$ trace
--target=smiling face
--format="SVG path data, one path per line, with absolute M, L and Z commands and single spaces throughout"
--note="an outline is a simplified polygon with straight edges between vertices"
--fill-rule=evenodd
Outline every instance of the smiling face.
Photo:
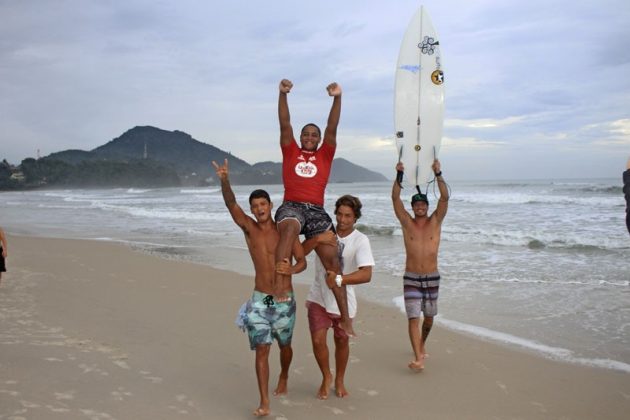
M 317 150 L 318 145 L 321 140 L 321 136 L 320 131 L 317 126 L 309 124 L 304 127 L 301 132 L 300 137 L 301 149 L 308 151 L 313 151 Z
M 428 209 L 428 205 L 429 204 L 424 201 L 417 201 L 412 204 L 412 209 L 415 217 L 423 217 L 427 216 Z
M 267 221 L 271 218 L 271 214 L 272 204 L 265 198 L 253 198 L 250 203 L 250 210 L 253 215 L 258 223 L 263 223 Z
M 351 206 L 344 205 L 340 205 L 337 209 L 335 213 L 337 225 L 337 231 L 340 236 L 345 236 L 349 233 L 351 233 L 357 220 L 354 211 Z

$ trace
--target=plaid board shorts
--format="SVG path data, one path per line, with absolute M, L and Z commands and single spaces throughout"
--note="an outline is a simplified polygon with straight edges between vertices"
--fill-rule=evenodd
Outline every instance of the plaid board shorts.
M 405 272 L 403 278 L 404 298 L 406 311 L 408 319 L 419 318 L 422 312 L 425 317 L 432 317 L 438 314 L 438 309 L 437 304 L 440 279 L 440 272 L 436 271 L 428 274 L 420 274 L 409 272 Z
M 300 223 L 301 229 L 300 234 L 305 235 L 306 240 L 332 229 L 334 231 L 332 220 L 323 207 L 314 204 L 285 201 L 277 210 L 275 216 L 276 224 L 287 219 L 292 219 L 296 220 Z

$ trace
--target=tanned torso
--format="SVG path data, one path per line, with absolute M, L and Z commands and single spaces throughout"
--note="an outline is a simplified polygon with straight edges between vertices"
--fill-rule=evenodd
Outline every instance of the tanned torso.
M 427 217 L 409 219 L 402 228 L 404 241 L 406 252 L 406 258 L 405 271 L 421 274 L 428 274 L 438 270 L 438 251 L 441 235 L 441 228 L 434 215 Z
M 270 223 L 262 226 L 258 225 L 244 231 L 246 241 L 255 270 L 255 290 L 268 294 L 272 294 L 273 290 L 273 283 L 275 275 L 275 251 L 279 238 L 279 234 L 274 223 Z M 282 288 L 281 292 L 288 292 L 292 290 L 290 284 L 285 284 Z

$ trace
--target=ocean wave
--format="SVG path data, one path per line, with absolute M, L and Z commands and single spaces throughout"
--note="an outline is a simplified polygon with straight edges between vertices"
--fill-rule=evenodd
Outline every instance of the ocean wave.
M 197 212 L 185 210 L 162 208 L 148 209 L 148 208 L 124 206 L 109 204 L 98 201 L 94 201 L 90 204 L 93 208 L 97 208 L 101 210 L 118 212 L 127 214 L 135 217 L 178 220 L 205 221 L 230 221 L 229 213 L 225 212 L 217 212 L 201 211 Z
M 531 279 L 525 279 L 513 277 L 509 278 L 496 278 L 494 279 L 490 278 L 476 279 L 474 283 L 494 283 L 501 284 L 499 283 L 520 284 L 532 284 L 552 286 L 582 286 L 590 288 L 595 286 L 614 287 L 620 287 L 625 288 L 630 285 L 630 281 L 626 280 L 616 281 L 605 281 L 603 280 L 596 283 L 592 282 L 573 280 L 565 281 L 567 280 L 553 280 Z
M 181 189 L 180 192 L 182 194 L 212 194 L 216 193 L 220 191 L 220 189 L 216 188 L 211 189 L 205 188 L 199 188 L 197 189 Z
M 488 340 L 531 350 L 550 359 L 588 366 L 620 371 L 630 373 L 630 364 L 615 360 L 610 359 L 588 358 L 576 356 L 574 352 L 567 349 L 551 346 L 527 339 L 477 326 L 437 317 L 436 322 L 452 330 L 465 333 Z
M 507 246 L 524 247 L 532 250 L 551 249 L 561 249 L 586 253 L 615 251 L 628 249 L 630 246 L 625 235 L 600 237 L 594 233 L 582 234 L 576 231 L 571 235 L 564 234 L 564 238 L 559 237 L 562 233 L 541 230 L 536 232 L 528 232 L 521 230 L 513 230 L 489 229 L 485 230 L 456 227 L 445 225 L 442 231 L 443 240 L 451 242 L 470 243 L 486 245 Z
M 395 235 L 396 231 L 401 229 L 399 227 L 391 226 L 368 225 L 360 224 L 356 224 L 355 226 L 357 230 L 367 235 L 386 236 L 391 236 Z
M 140 194 L 145 193 L 152 190 L 148 189 L 142 189 L 130 188 L 125 192 L 128 194 Z
M 565 192 L 580 193 L 608 194 L 615 195 L 623 195 L 623 187 L 620 185 L 586 185 L 574 187 L 553 189 L 554 192 L 560 192 L 567 193 Z
M 548 205 L 550 204 L 588 206 L 614 206 L 623 204 L 623 194 L 612 196 L 593 196 L 549 195 L 529 193 L 513 193 L 497 192 L 495 193 L 461 193 L 452 197 L 452 201 L 473 204 L 482 204 L 486 205 L 491 204 L 497 205 L 512 204 L 537 205 Z

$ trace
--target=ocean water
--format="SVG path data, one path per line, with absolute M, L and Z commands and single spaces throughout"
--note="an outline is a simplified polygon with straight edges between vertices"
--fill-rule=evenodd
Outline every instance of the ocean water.
M 450 182 L 452 196 L 443 226 L 439 263 L 442 279 L 439 303 L 438 325 L 536 352 L 550 358 L 630 372 L 630 237 L 625 227 L 625 204 L 620 178 L 614 179 L 557 181 Z M 168 258 L 185 259 L 247 274 L 254 274 L 241 231 L 233 223 L 225 208 L 219 188 L 169 188 L 159 189 L 52 190 L 0 193 L 0 225 L 10 233 L 54 237 L 96 239 L 129 243 L 134 248 Z M 347 193 L 359 196 L 365 205 L 358 227 L 370 237 L 376 262 L 372 283 L 356 288 L 362 297 L 387 305 L 402 307 L 401 277 L 404 270 L 404 251 L 401 232 L 393 213 L 390 197 L 391 183 L 359 183 L 355 184 L 329 184 L 325 208 L 332 213 L 335 198 Z M 237 201 L 247 210 L 247 198 L 253 186 L 235 186 Z M 282 198 L 282 185 L 268 187 L 273 203 L 280 205 Z M 298 283 L 309 283 L 313 273 L 310 269 L 295 278 Z M 430 190 L 431 210 L 437 200 Z M 411 195 L 411 190 L 403 190 L 403 196 Z M 406 334 L 406 327 L 401 324 L 401 334 Z

